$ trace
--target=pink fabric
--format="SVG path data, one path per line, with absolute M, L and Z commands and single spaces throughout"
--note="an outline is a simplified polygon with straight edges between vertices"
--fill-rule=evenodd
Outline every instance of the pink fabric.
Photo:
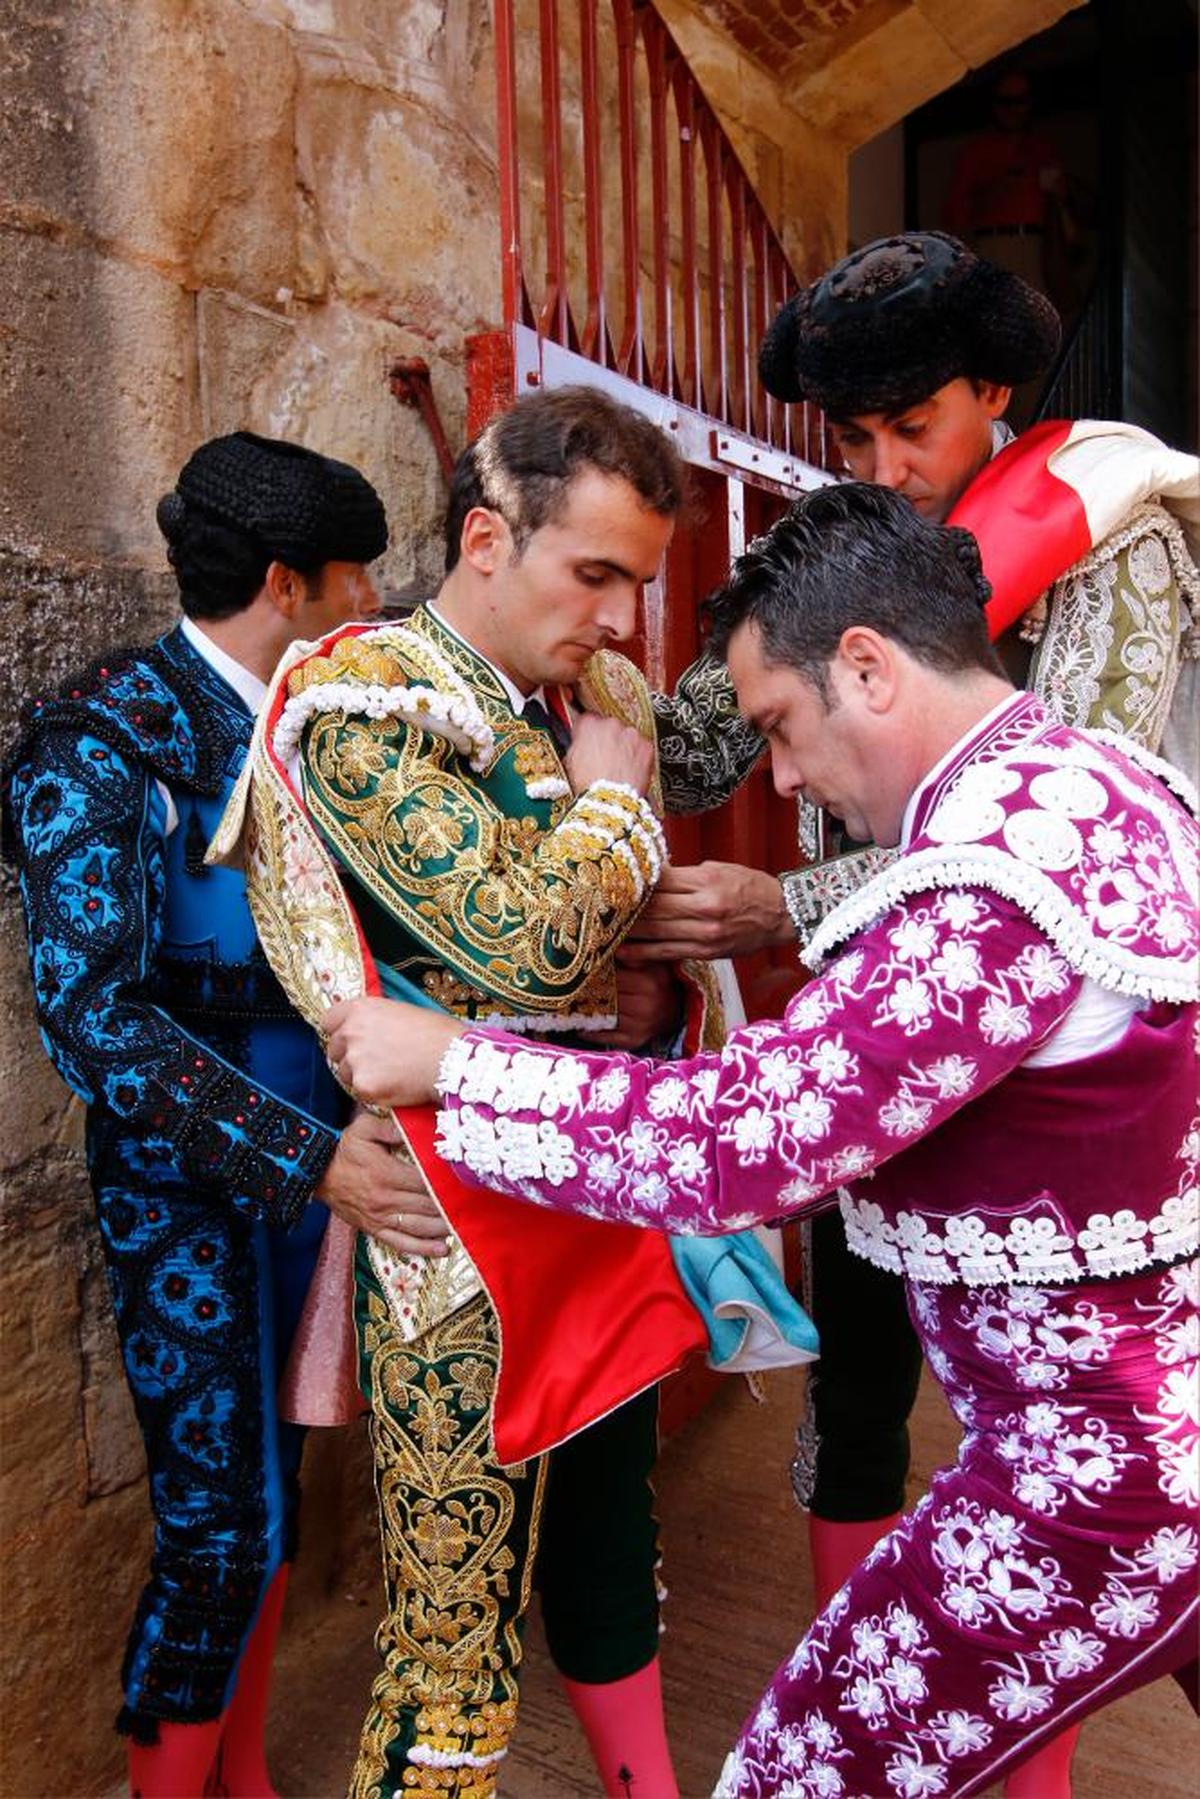
M 584 1731 L 607 1799 L 629 1799 L 638 1794 L 647 1799 L 677 1799 L 678 1790 L 666 1734 L 660 1663 L 657 1657 L 630 1676 L 606 1683 L 582 1683 L 563 1677 L 562 1685 L 573 1710 Z
M 1003 1799 L 1072 1799 L 1071 1767 L 1081 1727 L 1074 1725 L 1052 1739 L 1008 1775 L 1004 1784 Z
M 337 1215 L 331 1213 L 279 1391 L 278 1408 L 281 1418 L 310 1426 L 334 1426 L 348 1423 L 366 1409 L 357 1381 L 357 1352 L 353 1308 L 356 1231 Z
M 813 1572 L 816 1607 L 820 1612 L 877 1543 L 899 1524 L 903 1514 L 898 1512 L 888 1516 L 864 1521 L 841 1522 L 828 1520 L 811 1511 L 807 1520 Z

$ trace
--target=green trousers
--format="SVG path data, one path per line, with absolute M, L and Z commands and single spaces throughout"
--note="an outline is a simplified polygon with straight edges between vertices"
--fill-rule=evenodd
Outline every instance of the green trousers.
M 370 1405 L 387 1611 L 376 1638 L 383 1665 L 374 1685 L 350 1789 L 352 1799 L 387 1799 L 394 1793 L 489 1799 L 515 1722 L 523 1619 L 534 1587 L 539 1590 L 549 1650 L 559 1671 L 573 1680 L 599 1683 L 621 1679 L 650 1663 L 658 1648 L 657 1541 L 650 1482 L 657 1446 L 657 1392 L 645 1393 L 562 1447 L 535 1461 L 503 1469 L 491 1459 L 488 1425 L 498 1354 L 495 1315 L 482 1295 L 411 1344 L 400 1337 L 361 1244 L 355 1269 L 361 1386 Z

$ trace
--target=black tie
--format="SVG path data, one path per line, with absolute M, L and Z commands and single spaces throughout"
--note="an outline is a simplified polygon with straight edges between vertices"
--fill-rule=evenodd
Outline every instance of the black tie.
M 567 725 L 536 698 L 528 698 L 523 709 L 523 717 L 527 722 L 549 734 L 560 756 L 570 748 L 571 734 Z

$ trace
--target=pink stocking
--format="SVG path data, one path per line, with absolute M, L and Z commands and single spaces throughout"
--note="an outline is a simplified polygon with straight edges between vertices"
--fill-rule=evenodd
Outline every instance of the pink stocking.
M 227 1710 L 212 1790 L 214 1795 L 227 1795 L 229 1799 L 275 1799 L 276 1791 L 271 1782 L 265 1759 L 265 1729 L 274 1655 L 285 1600 L 289 1568 L 286 1563 L 278 1569 L 267 1590 L 239 1664 L 233 1695 Z
M 160 1722 L 158 1729 L 158 1741 L 151 1745 L 142 1745 L 130 1740 L 127 1746 L 130 1799 L 202 1799 L 219 1743 L 223 1719 L 198 1723 Z
M 816 1608 L 819 1613 L 875 1545 L 897 1525 L 902 1515 L 898 1513 L 883 1518 L 861 1522 L 834 1522 L 809 1514 L 809 1534 L 814 1576 Z
M 1044 1744 L 1028 1759 L 1007 1776 L 1003 1789 L 1004 1799 L 1071 1799 L 1072 1790 L 1070 1774 L 1072 1760 L 1081 1726 L 1075 1724 Z
M 647 1666 L 630 1676 L 608 1683 L 581 1683 L 563 1678 L 563 1687 L 587 1738 L 607 1799 L 678 1799 L 678 1791 L 668 1747 L 662 1701 L 660 1662 L 656 1656 Z

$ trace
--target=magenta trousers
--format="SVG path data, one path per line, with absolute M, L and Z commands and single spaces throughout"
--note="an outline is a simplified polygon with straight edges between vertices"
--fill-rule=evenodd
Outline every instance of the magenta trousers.
M 770 1795 L 798 1799 L 912 1799 L 979 1792 L 1065 1727 L 1141 1684 L 1183 1668 L 1196 1657 L 1198 1531 L 1198 1268 L 1195 1262 L 1109 1280 L 1047 1288 L 909 1284 L 909 1306 L 926 1355 L 965 1432 L 956 1464 L 935 1476 L 929 1493 L 850 1578 L 775 1675 L 725 1763 L 717 1790 L 720 1799 Z

